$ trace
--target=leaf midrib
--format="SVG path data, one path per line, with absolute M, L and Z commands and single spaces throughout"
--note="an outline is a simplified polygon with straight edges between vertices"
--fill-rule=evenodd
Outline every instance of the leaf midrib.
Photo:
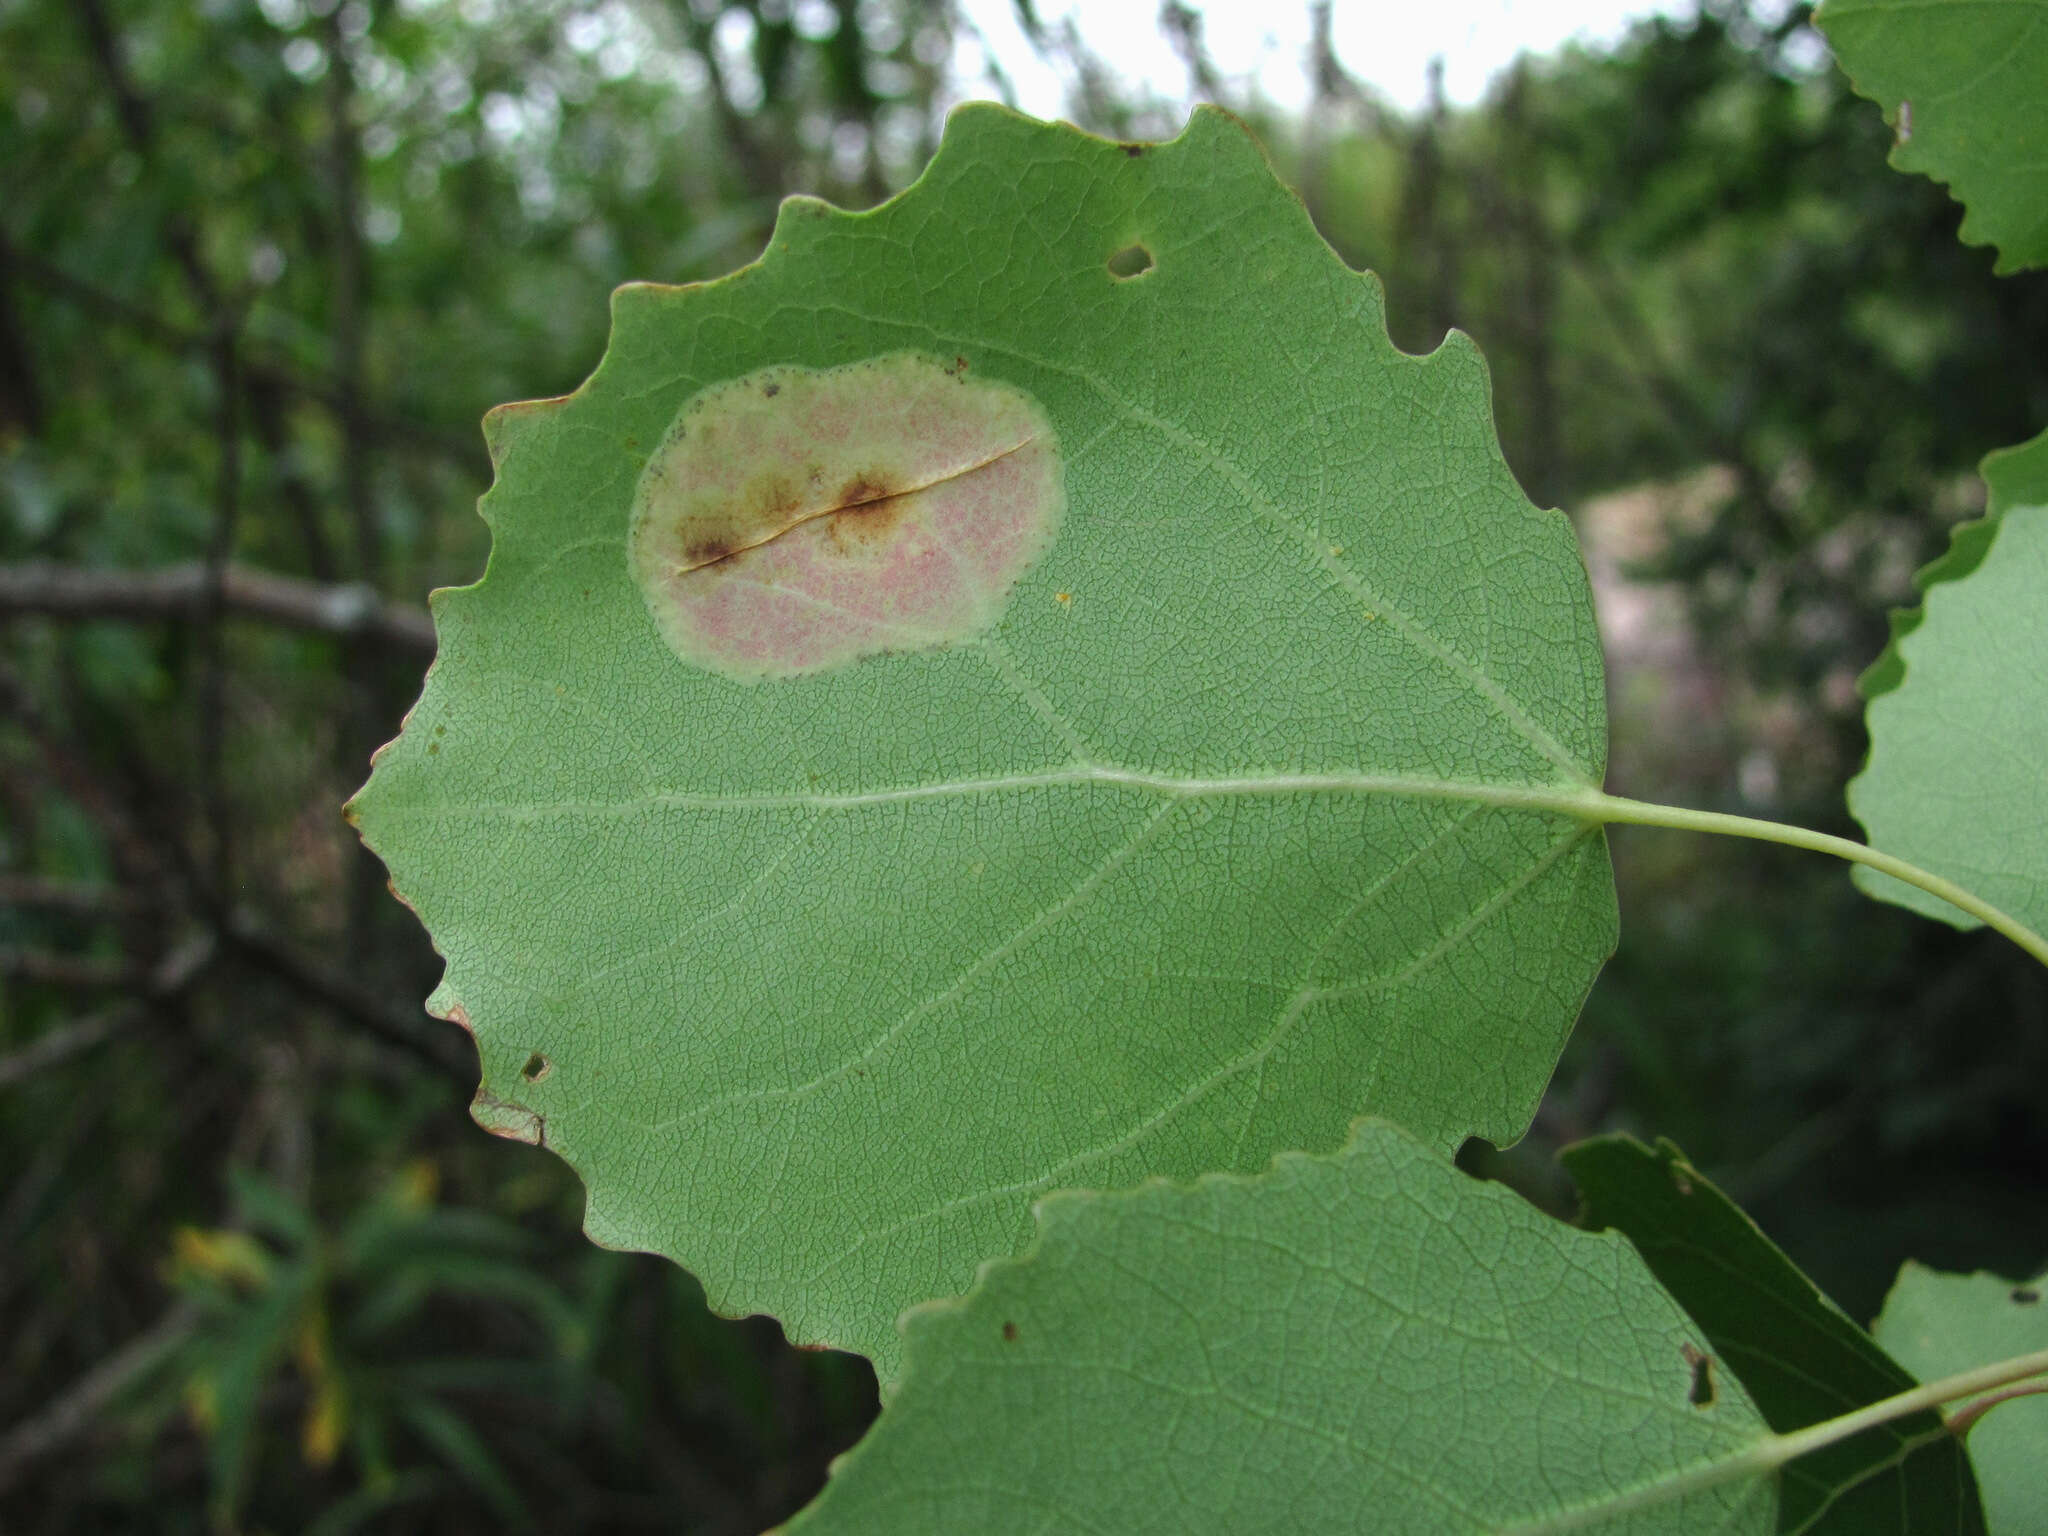
M 527 819 L 540 816 L 626 816 L 659 809 L 718 811 L 771 809 L 854 810 L 916 802 L 1040 790 L 1097 787 L 1129 788 L 1179 799 L 1276 797 L 1303 794 L 1359 794 L 1471 802 L 1498 808 L 1563 814 L 1587 822 L 1605 821 L 1605 795 L 1579 783 L 1511 784 L 1341 770 L 1206 777 L 1178 775 L 1111 765 L 1083 763 L 1032 771 L 842 792 L 806 791 L 719 793 L 662 790 L 616 800 L 468 801 L 458 804 L 403 804 L 379 808 L 381 818 L 441 821 L 487 816 Z

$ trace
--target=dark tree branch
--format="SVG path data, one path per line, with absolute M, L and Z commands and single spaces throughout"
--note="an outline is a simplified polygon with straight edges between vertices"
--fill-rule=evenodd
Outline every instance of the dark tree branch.
M 226 613 L 226 581 L 241 514 L 241 430 L 238 349 L 233 325 L 224 322 L 215 345 L 213 364 L 218 386 L 214 513 L 204 565 L 205 578 L 198 617 L 202 671 L 197 722 L 200 789 L 209 824 L 212 859 L 212 887 L 223 893 L 233 888 L 233 820 L 222 760 L 227 725 L 226 710 L 227 661 L 222 621 Z
M 179 1300 L 155 1325 L 97 1364 L 33 1418 L 15 1425 L 0 1437 L 0 1493 L 9 1490 L 32 1464 L 59 1450 L 85 1432 L 115 1399 L 169 1357 L 187 1339 L 200 1320 L 197 1304 Z
M 45 413 L 39 378 L 33 365 L 26 332 L 16 308 L 14 294 L 15 274 L 11 250 L 5 242 L 0 240 L 0 436 L 17 431 L 32 437 L 41 433 Z
M 1345 102 L 1362 111 L 1364 131 L 1375 134 L 1390 134 L 1399 128 L 1399 120 L 1383 112 L 1373 94 L 1344 67 L 1334 48 L 1332 0 L 1312 0 L 1309 10 L 1310 25 L 1309 70 L 1316 104 L 1319 109 L 1329 102 Z
M 337 562 L 321 516 L 319 495 L 308 479 L 296 455 L 290 454 L 281 391 L 251 387 L 247 392 L 248 421 L 268 460 L 267 470 L 280 498 L 294 516 L 304 545 L 307 566 L 314 580 L 329 584 L 339 579 Z
M 47 784 L 74 803 L 98 825 L 115 863 L 128 883 L 147 892 L 158 904 L 177 884 L 183 867 L 180 852 L 147 835 L 130 809 L 71 744 L 59 737 L 17 673 L 0 661 L 0 713 L 13 722 L 33 744 Z
M 1344 67 L 1336 52 L 1333 33 L 1332 0 L 1311 0 L 1308 11 L 1310 34 L 1306 68 L 1313 92 L 1309 108 L 1301 118 L 1302 197 L 1319 229 L 1327 228 L 1329 149 L 1340 137 L 1347 123 L 1350 131 L 1382 140 L 1397 148 L 1407 148 L 1406 126 L 1398 116 L 1384 111 L 1373 93 Z
M 216 345 L 211 335 L 169 321 L 140 305 L 77 277 L 0 237 L 0 250 L 21 277 L 170 351 L 201 354 Z M 486 466 L 481 436 L 451 431 L 409 419 L 359 410 L 357 414 L 364 433 L 379 443 L 406 443 L 481 472 Z M 337 380 L 310 374 L 297 366 L 264 359 L 245 359 L 241 379 L 252 399 L 252 412 L 260 415 L 262 396 L 300 396 L 340 414 L 344 394 Z
M 19 948 L 0 949 L 0 979 L 68 990 L 123 992 L 141 990 L 145 975 L 128 959 L 106 959 Z M 13 1059 L 0 1060 L 0 1067 Z
M 1608 262 L 1593 257 L 1575 264 L 1572 270 L 1583 279 L 1622 339 L 1621 355 L 1643 391 L 1659 405 L 1673 429 L 1688 440 L 1694 452 L 1708 461 L 1732 467 L 1745 505 L 1775 544 L 1782 548 L 1798 548 L 1802 543 L 1772 487 L 1770 476 L 1747 447 L 1739 429 L 1721 424 L 1682 381 L 1683 372 L 1668 359 L 1660 342 L 1621 274 Z
M 32 614 L 64 619 L 192 620 L 204 616 L 210 582 L 208 567 L 196 561 L 144 571 L 91 570 L 50 562 L 0 565 L 0 618 Z M 349 638 L 373 638 L 399 649 L 431 656 L 435 646 L 432 620 L 423 608 L 383 600 L 361 583 L 326 585 L 229 563 L 220 575 L 219 598 L 225 611 L 299 629 Z
M 53 733 L 18 676 L 0 663 L 0 704 L 40 752 L 49 783 L 96 822 L 120 865 L 132 880 L 155 893 L 157 909 L 189 911 L 209 925 L 227 951 L 280 979 L 366 1033 L 423 1060 L 458 1083 L 474 1082 L 475 1066 L 449 1032 L 429 1029 L 423 1010 L 396 1005 L 366 989 L 346 973 L 330 967 L 266 932 L 247 915 L 224 913 L 174 841 L 159 849 L 93 768 Z M 151 993 L 178 954 L 175 950 L 152 972 L 143 972 L 132 962 L 107 962 L 40 954 L 0 954 L 0 971 L 67 985 L 110 986 L 134 993 Z M 204 567 L 190 567 L 180 600 L 186 606 L 200 599 Z M 308 585 L 272 577 L 289 589 Z
M 134 892 L 98 881 L 71 880 L 34 875 L 0 874 L 0 905 L 61 912 L 81 918 L 119 917 L 135 911 L 141 904 Z
M 1159 24 L 1187 70 L 1194 95 L 1219 104 L 1223 99 L 1222 80 L 1205 45 L 1202 14 L 1178 0 L 1165 0 L 1159 14 Z
M 1409 140 L 1407 169 L 1397 227 L 1401 261 L 1418 266 L 1426 311 L 1419 347 L 1432 350 L 1457 322 L 1460 269 L 1458 241 L 1446 231 L 1443 203 L 1447 179 L 1444 140 L 1448 118 L 1442 57 L 1432 58 L 1427 75 L 1427 107 Z
M 0 1058 L 0 1090 L 81 1053 L 130 1028 L 144 1015 L 143 1007 L 133 1002 L 118 1005 L 46 1032 L 27 1046 Z
M 228 921 L 223 938 L 241 958 L 278 978 L 370 1035 L 414 1057 L 465 1087 L 473 1086 L 477 1073 L 474 1057 L 462 1049 L 453 1029 L 439 1028 L 421 1006 L 399 1006 L 359 985 L 353 978 L 272 935 L 246 916 L 237 915 Z
M 125 1032 L 149 1016 L 151 1003 L 160 1003 L 181 995 L 207 970 L 219 949 L 212 935 L 201 931 L 175 948 L 145 975 L 138 975 L 134 967 L 121 964 L 116 984 L 131 985 L 145 994 L 45 1033 L 21 1049 L 0 1059 L 0 1088 L 4 1088 Z M 93 962 L 41 956 L 45 960 L 56 959 L 76 968 Z M 0 968 L 14 956 L 0 957 Z
M 711 24 L 702 18 L 688 0 L 674 6 L 690 46 L 703 61 L 711 88 L 712 106 L 718 120 L 720 132 L 739 163 L 742 178 L 750 193 L 758 199 L 779 198 L 785 190 L 782 169 L 758 139 L 753 126 L 735 105 Z
M 366 318 L 370 295 L 369 251 L 362 235 L 362 151 L 356 123 L 356 91 L 352 59 L 338 6 L 323 18 L 322 37 L 328 65 L 326 76 L 327 139 L 326 168 L 330 205 L 331 359 L 337 394 L 334 411 L 341 438 L 339 469 L 343 501 L 352 534 L 356 579 L 377 587 L 385 566 L 384 538 L 371 476 L 373 444 L 364 419 Z M 352 654 L 344 659 L 351 728 L 340 735 L 336 746 L 351 769 L 366 761 L 387 733 L 392 704 L 385 696 L 386 673 Z M 351 953 L 366 947 L 381 905 L 382 870 L 366 850 L 356 849 L 347 869 L 346 938 Z
M 321 28 L 328 66 L 326 75 L 328 115 L 327 169 L 332 203 L 331 271 L 333 371 L 337 397 L 333 403 L 343 442 L 340 465 L 345 503 L 354 533 L 357 579 L 376 585 L 382 571 L 382 542 L 369 477 L 370 445 L 363 421 L 364 314 L 368 296 L 368 268 L 361 228 L 361 150 L 354 123 L 354 78 L 349 52 L 341 28 L 341 7 L 329 9 Z
M 86 33 L 88 46 L 108 83 L 117 118 L 126 137 L 136 149 L 146 151 L 152 147 L 154 139 L 154 120 L 149 104 L 133 84 L 110 20 L 100 0 L 78 0 L 76 12 Z
M 241 474 L 240 367 L 237 342 L 243 304 L 223 293 L 201 255 L 196 231 L 183 209 L 173 209 L 165 221 L 164 239 L 183 271 L 206 325 L 206 352 L 217 386 L 214 512 L 205 563 L 206 579 L 199 611 L 201 675 L 199 697 L 197 755 L 200 797 L 209 827 L 213 888 L 223 892 L 232 886 L 233 822 L 222 768 L 226 666 L 221 624 L 226 570 L 240 522 Z M 121 46 L 102 0 L 77 0 L 77 10 L 91 50 L 113 96 L 116 114 L 134 151 L 148 164 L 155 160 L 155 126 L 152 106 L 130 77 Z
M 130 77 L 123 52 L 102 0 L 75 0 L 76 11 L 87 36 L 88 45 L 113 97 L 117 119 L 135 152 L 147 161 L 155 157 L 155 124 L 152 106 Z M 174 212 L 166 222 L 165 239 L 188 280 L 201 311 L 213 320 L 224 308 L 222 295 L 200 255 L 194 230 L 181 212 Z

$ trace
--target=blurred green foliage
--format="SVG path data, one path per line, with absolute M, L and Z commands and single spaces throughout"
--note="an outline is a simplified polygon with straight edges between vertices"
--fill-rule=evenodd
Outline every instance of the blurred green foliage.
M 479 1135 L 461 1112 L 476 1070 L 460 1033 L 420 1013 L 438 962 L 335 812 L 418 688 L 423 594 L 482 568 L 483 410 L 574 387 L 602 350 L 611 285 L 706 278 L 753 259 L 786 192 L 872 203 L 917 174 L 948 102 L 992 83 L 953 76 L 975 33 L 947 0 L 0 0 L 0 1203 L 0 1527 L 10 1530 L 758 1530 L 795 1510 L 876 1409 L 863 1362 L 787 1350 L 772 1323 L 713 1319 L 687 1275 L 580 1238 L 580 1189 L 551 1155 Z M 1525 62 L 1479 108 L 1396 115 L 1342 69 L 1318 4 L 1305 112 L 1245 100 L 1178 5 L 1163 14 L 1199 94 L 1244 112 L 1341 254 L 1385 277 L 1396 341 L 1422 351 L 1454 323 L 1478 337 L 1492 367 L 1504 452 L 1533 495 L 1577 514 L 1613 616 L 1616 789 L 1847 830 L 1839 790 L 1863 751 L 1855 676 L 1883 644 L 1885 609 L 1981 497 L 1971 466 L 2048 421 L 2048 279 L 1994 279 L 1940 188 L 1887 169 L 1881 119 L 1827 68 L 1803 16 L 1717 3 L 1693 20 L 1645 22 L 1615 49 Z M 1839 870 L 1783 853 L 1627 830 L 1616 838 L 1626 934 L 1528 1142 L 1468 1158 L 1556 1204 L 1570 1197 L 1546 1159 L 1562 1140 L 1610 1128 L 1673 1136 L 1852 1312 L 1869 1317 L 1899 1259 L 2033 1272 L 2048 1150 L 2048 985 L 2014 953 L 1858 898 Z M 1076 120 L 1124 136 L 1173 131 L 1186 103 L 1139 99 L 1072 32 L 1019 5 L 1022 29 L 1070 81 Z

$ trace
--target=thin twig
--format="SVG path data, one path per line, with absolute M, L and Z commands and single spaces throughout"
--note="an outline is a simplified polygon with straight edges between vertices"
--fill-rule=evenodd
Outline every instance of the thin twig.
M 336 388 L 334 411 L 342 442 L 339 464 L 343 501 L 351 531 L 355 579 L 376 588 L 384 570 L 384 538 L 371 476 L 372 444 L 363 420 L 365 339 L 370 292 L 370 258 L 361 230 L 361 147 L 355 120 L 356 98 L 351 52 L 342 28 L 342 11 L 335 7 L 323 18 L 322 39 L 328 65 L 326 76 L 327 140 L 325 158 L 330 205 L 329 277 L 331 359 Z M 388 673 L 350 649 L 343 667 L 350 722 L 335 744 L 347 771 L 360 767 L 387 735 L 393 704 L 383 696 Z M 359 848 L 347 864 L 344 935 L 351 953 L 366 946 L 380 911 L 382 875 L 376 860 Z
M 0 660 L 0 711 L 28 738 L 37 752 L 46 782 L 95 821 L 125 882 L 143 892 L 149 904 L 168 907 L 167 895 L 177 886 L 185 865 L 182 853 L 167 831 L 153 837 L 124 801 L 70 742 L 57 733 L 17 672 Z
M 89 47 L 113 97 L 117 117 L 130 144 L 146 160 L 154 158 L 155 124 L 153 109 L 128 72 L 125 57 L 102 0 L 75 0 L 75 10 L 85 31 Z M 173 213 L 166 222 L 165 240 L 186 276 L 200 310 L 212 320 L 223 308 L 222 294 L 202 260 L 196 235 L 182 213 Z
M 1223 100 L 1222 80 L 1206 47 L 1203 32 L 1203 18 L 1199 12 L 1177 0 L 1165 0 L 1158 17 L 1159 25 L 1188 72 L 1194 96 L 1217 103 Z
M 0 874 L 0 905 L 59 912 L 83 918 L 123 917 L 144 905 L 133 891 L 101 881 L 75 880 L 24 874 Z
M 17 1424 L 0 1438 L 0 1493 L 6 1492 L 33 1463 L 63 1448 L 87 1429 L 111 1402 L 170 1356 L 196 1327 L 201 1314 L 195 1303 L 181 1300 L 173 1305 L 156 1324 L 86 1372 L 74 1384 L 32 1418 Z
M 32 948 L 11 947 L 0 950 L 0 978 L 41 986 L 80 991 L 130 991 L 139 989 L 144 974 L 126 958 L 107 959 L 48 952 Z
M 694 6 L 678 6 L 691 47 L 705 65 L 713 110 L 718 120 L 720 134 L 738 162 L 743 182 L 756 199 L 780 196 L 785 189 L 781 168 L 760 144 L 752 123 L 739 111 L 733 99 L 712 26 L 700 17 Z
M 85 1051 L 133 1027 L 148 1017 L 151 1003 L 162 1003 L 183 993 L 201 976 L 216 955 L 218 946 L 212 934 L 200 930 L 171 950 L 156 966 L 143 973 L 130 964 L 98 962 L 53 956 L 40 958 L 76 967 L 105 965 L 113 979 L 107 984 L 130 988 L 144 994 L 48 1032 L 14 1053 L 0 1058 L 0 1088 L 7 1087 Z M 25 979 L 46 981 L 48 977 L 30 975 Z M 1 970 L 12 956 L 0 956 Z
M 21 278 L 165 349 L 185 353 L 203 353 L 213 344 L 207 333 L 170 322 L 141 305 L 83 280 L 0 236 L 0 248 Z M 409 417 L 385 415 L 358 408 L 357 415 L 363 430 L 381 443 L 408 444 L 480 472 L 487 466 L 480 433 L 451 431 Z M 250 357 L 242 369 L 242 383 L 253 400 L 266 394 L 302 397 L 339 413 L 344 395 L 336 380 L 274 358 Z
M 354 123 L 354 80 L 349 52 L 342 31 L 342 9 L 329 9 L 321 27 L 327 60 L 328 176 L 331 199 L 331 337 L 336 398 L 334 408 L 342 436 L 341 473 L 345 502 L 355 537 L 356 579 L 376 585 L 382 569 L 382 540 L 371 489 L 369 444 L 362 420 L 364 320 L 368 290 L 368 260 L 361 231 L 360 146 Z
M 0 242 L 0 435 L 18 431 L 32 438 L 42 433 L 45 414 L 42 389 L 30 350 L 27 330 L 18 313 L 14 297 L 14 262 L 7 244 Z
M 208 592 L 208 568 L 196 561 L 141 571 L 83 569 L 52 562 L 0 565 L 0 617 L 33 614 L 65 619 L 195 619 L 202 615 Z M 222 572 L 219 596 L 225 610 L 289 627 L 344 637 L 375 638 L 396 648 L 431 655 L 435 644 L 432 620 L 419 606 L 382 601 L 370 587 L 359 583 L 323 584 L 229 563 Z
M 132 1001 L 117 1005 L 47 1032 L 22 1049 L 0 1058 L 0 1090 L 8 1087 L 87 1050 L 129 1029 L 143 1017 L 145 1011 L 141 1004 Z
M 396 1005 L 363 987 L 345 972 L 327 965 L 266 931 L 250 917 L 239 915 L 231 919 L 223 936 L 239 955 L 282 980 L 371 1035 L 423 1061 L 466 1087 L 473 1085 L 477 1066 L 457 1042 L 454 1030 L 436 1027 L 422 1007 Z
M 320 497 L 307 475 L 300 455 L 293 453 L 286 428 L 283 397 L 279 392 L 252 388 L 246 391 L 245 406 L 249 425 L 267 458 L 266 475 L 297 524 L 304 547 L 307 570 L 314 580 L 328 584 L 339 580 L 339 569 L 321 516 Z
M 202 671 L 199 695 L 197 755 L 201 796 L 209 823 L 213 890 L 225 892 L 233 888 L 234 823 L 223 768 L 223 751 L 227 731 L 226 694 L 228 668 L 223 624 L 227 573 L 239 526 L 241 506 L 241 427 L 235 318 L 224 311 L 218 317 L 219 331 L 212 359 L 217 385 L 216 448 L 214 513 L 204 565 L 205 577 L 198 619 Z

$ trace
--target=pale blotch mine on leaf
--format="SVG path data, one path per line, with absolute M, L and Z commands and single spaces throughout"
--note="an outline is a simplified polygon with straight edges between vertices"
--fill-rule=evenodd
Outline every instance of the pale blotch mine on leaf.
M 1064 508 L 1063 472 L 1051 424 L 1032 398 L 1015 386 L 971 376 L 967 361 L 904 352 L 826 370 L 778 365 L 706 388 L 686 402 L 644 468 L 633 499 L 628 549 L 631 570 L 663 639 L 684 661 L 746 681 L 822 672 L 878 653 L 939 649 L 982 635 L 998 620 L 1016 583 L 1050 543 Z

